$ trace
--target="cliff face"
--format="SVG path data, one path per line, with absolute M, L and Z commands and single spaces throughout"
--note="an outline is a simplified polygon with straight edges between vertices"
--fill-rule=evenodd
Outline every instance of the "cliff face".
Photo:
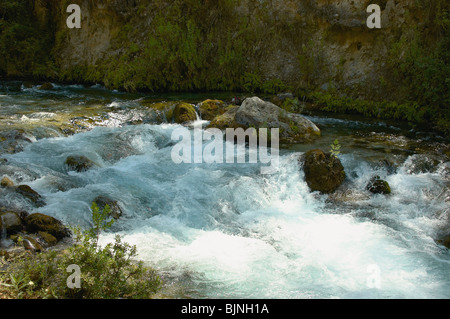
M 408 95 L 417 90 L 409 87 L 412 81 L 424 82 L 415 75 L 424 63 L 416 66 L 414 59 L 432 57 L 426 66 L 437 70 L 442 69 L 436 61 L 442 62 L 443 43 L 448 43 L 448 4 L 442 0 L 423 1 L 411 0 L 341 0 L 337 1 L 317 0 L 143 0 L 82 0 L 64 1 L 14 0 L 18 2 L 31 2 L 35 8 L 34 17 L 41 24 L 52 23 L 53 45 L 49 53 L 52 71 L 46 73 L 53 77 L 55 69 L 59 79 L 77 82 L 103 83 L 109 87 L 130 90 L 237 90 L 275 92 L 286 89 L 330 91 L 368 99 L 416 99 Z M 80 29 L 70 29 L 66 27 L 67 7 L 71 2 L 80 5 L 82 20 Z M 381 29 L 369 29 L 366 24 L 368 5 L 373 2 L 381 6 Z M 436 86 L 434 82 L 426 85 Z

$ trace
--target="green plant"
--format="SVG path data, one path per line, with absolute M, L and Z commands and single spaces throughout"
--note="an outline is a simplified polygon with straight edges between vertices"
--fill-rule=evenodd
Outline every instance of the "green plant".
M 91 237 L 95 238 L 95 246 L 97 246 L 99 238 L 101 232 L 110 228 L 114 224 L 114 220 L 112 217 L 108 222 L 107 219 L 111 212 L 109 205 L 105 205 L 101 213 L 98 206 L 94 201 L 91 206 L 92 214 L 92 218 L 94 227 L 89 230 Z
M 330 152 L 330 167 L 332 167 L 334 163 L 335 159 L 337 159 L 340 152 L 341 146 L 338 140 L 339 139 L 335 139 L 333 143 L 329 146 L 331 147 Z
M 155 270 L 145 266 L 142 261 L 136 261 L 137 253 L 137 248 L 123 241 L 119 235 L 115 236 L 114 241 L 103 246 L 99 245 L 99 237 L 101 233 L 111 227 L 113 223 L 109 218 L 110 208 L 106 206 L 101 211 L 94 202 L 91 207 L 92 213 L 93 227 L 87 230 L 83 230 L 79 227 L 73 227 L 74 243 L 64 252 L 48 251 L 36 255 L 26 254 L 7 267 L 9 275 L 1 274 L 0 279 L 1 287 L 9 289 L 8 294 L 13 298 L 55 298 L 68 299 L 77 298 L 90 299 L 149 298 L 161 288 L 161 281 Z M 80 280 L 81 286 L 77 288 L 69 288 L 67 284 L 69 274 L 67 270 L 69 265 L 77 265 L 80 270 Z

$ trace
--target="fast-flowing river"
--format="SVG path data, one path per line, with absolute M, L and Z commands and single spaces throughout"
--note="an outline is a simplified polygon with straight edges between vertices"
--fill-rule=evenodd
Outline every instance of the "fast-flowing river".
M 156 124 L 153 113 L 140 103 L 146 99 L 180 99 L 199 102 L 207 98 L 227 98 L 216 94 L 187 96 L 131 94 L 109 91 L 101 87 L 61 86 L 45 91 L 15 83 L 5 83 L 0 89 L 0 159 L 0 177 L 7 175 L 16 183 L 27 184 L 43 196 L 44 207 L 34 207 L 28 202 L 4 192 L 0 193 L 0 205 L 54 216 L 69 225 L 89 226 L 91 218 L 90 206 L 94 198 L 100 195 L 114 198 L 124 211 L 111 230 L 102 235 L 101 243 L 112 241 L 115 234 L 121 234 L 126 241 L 137 246 L 139 258 L 160 271 L 166 283 L 162 296 L 209 298 L 450 298 L 450 251 L 434 240 L 449 232 L 450 182 L 449 141 L 443 137 L 404 129 L 392 123 L 313 116 L 307 116 L 322 129 L 322 137 L 313 144 L 295 145 L 280 150 L 280 170 L 275 174 L 261 175 L 260 164 L 175 164 L 170 156 L 174 144 L 170 136 L 178 124 Z M 309 192 L 298 158 L 303 152 L 317 147 L 327 151 L 336 137 L 342 146 L 340 157 L 347 174 L 346 181 L 336 193 L 329 195 Z M 96 163 L 95 168 L 80 173 L 69 171 L 63 162 L 70 155 L 83 155 Z M 391 195 L 372 194 L 364 188 L 373 175 L 378 175 L 391 185 Z

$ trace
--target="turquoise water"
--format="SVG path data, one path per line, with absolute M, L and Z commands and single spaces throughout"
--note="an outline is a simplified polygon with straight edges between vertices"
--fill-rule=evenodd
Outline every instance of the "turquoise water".
M 102 235 L 101 244 L 112 241 L 115 234 L 123 235 L 125 241 L 137 246 L 140 258 L 160 271 L 166 283 L 165 294 L 174 297 L 223 298 L 450 298 L 450 250 L 433 240 L 448 231 L 450 164 L 444 153 L 448 144 L 445 139 L 418 132 L 412 132 L 388 123 L 309 116 L 322 129 L 323 137 L 313 144 L 296 145 L 280 150 L 280 171 L 270 175 L 260 175 L 260 164 L 174 164 L 171 158 L 172 145 L 171 134 L 180 125 L 155 123 L 152 112 L 139 103 L 144 100 L 180 99 L 199 102 L 217 95 L 164 96 L 111 92 L 101 87 L 59 86 L 51 91 L 40 92 L 36 87 L 0 91 L 0 120 L 3 133 L 21 129 L 27 137 L 17 153 L 0 155 L 8 161 L 0 165 L 0 178 L 6 174 L 17 183 L 26 183 L 42 195 L 47 204 L 38 209 L 10 194 L 0 193 L 0 206 L 8 206 L 51 215 L 70 225 L 90 226 L 90 204 L 96 196 L 105 195 L 118 201 L 124 212 L 111 231 Z M 340 158 L 347 173 L 347 180 L 337 193 L 329 196 L 309 192 L 298 158 L 306 150 L 319 147 L 327 150 L 336 137 L 342 145 Z M 64 164 L 65 158 L 75 154 L 84 155 L 96 163 L 96 168 L 81 173 L 69 172 Z M 390 183 L 392 195 L 370 195 L 364 187 L 375 173 Z

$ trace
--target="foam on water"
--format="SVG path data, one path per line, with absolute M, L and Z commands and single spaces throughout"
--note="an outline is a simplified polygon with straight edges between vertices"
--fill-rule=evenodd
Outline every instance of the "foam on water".
M 281 171 L 272 175 L 261 175 L 259 164 L 174 164 L 171 159 L 171 133 L 178 125 L 165 124 L 99 128 L 66 138 L 43 139 L 28 146 L 24 152 L 6 157 L 11 165 L 28 164 L 40 169 L 41 175 L 29 184 L 44 196 L 47 205 L 38 210 L 72 224 L 89 225 L 91 201 L 98 195 L 106 195 L 117 200 L 125 213 L 114 226 L 113 232 L 102 234 L 101 244 L 112 241 L 116 232 L 123 235 L 125 241 L 136 245 L 141 259 L 160 270 L 169 281 L 190 287 L 190 296 L 245 298 L 450 298 L 450 259 L 448 251 L 434 242 L 433 236 L 446 220 L 442 215 L 449 206 L 438 195 L 447 184 L 441 172 L 410 174 L 404 168 L 390 175 L 351 155 L 342 155 L 342 161 L 349 174 L 350 186 L 364 193 L 364 186 L 374 173 L 389 181 L 394 192 L 389 196 L 365 194 L 364 198 L 348 203 L 330 205 L 327 196 L 309 192 L 298 162 L 299 152 L 286 152 L 281 157 Z M 61 183 L 59 177 L 67 172 L 64 162 L 67 155 L 82 154 L 96 163 L 98 167 L 82 173 L 69 172 L 65 191 L 57 191 L 49 183 Z M 378 275 L 379 286 L 375 287 L 369 281 Z

